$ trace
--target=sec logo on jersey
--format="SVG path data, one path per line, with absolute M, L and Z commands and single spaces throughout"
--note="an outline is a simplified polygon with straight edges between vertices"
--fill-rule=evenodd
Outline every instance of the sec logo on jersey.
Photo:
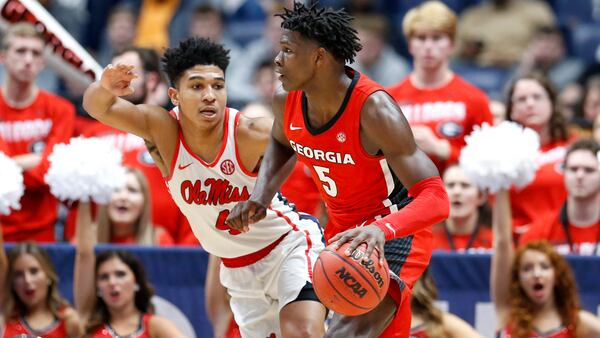
M 235 170 L 235 166 L 233 162 L 230 160 L 226 160 L 221 163 L 220 168 L 223 173 L 227 175 L 229 175 L 233 174 Z

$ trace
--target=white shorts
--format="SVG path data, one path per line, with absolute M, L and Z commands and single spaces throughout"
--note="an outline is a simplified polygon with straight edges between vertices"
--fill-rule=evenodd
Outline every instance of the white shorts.
M 239 327 L 243 338 L 256 338 L 270 337 L 273 333 L 277 337 L 281 337 L 279 321 L 279 312 L 287 304 L 295 300 L 307 282 L 312 283 L 312 275 L 314 264 L 319 254 L 324 248 L 322 231 L 316 222 L 311 218 L 304 217 L 297 223 L 298 231 L 290 231 L 284 239 L 265 257 L 253 264 L 237 268 L 228 268 L 221 264 L 220 277 L 221 282 L 231 296 L 230 304 L 235 320 Z

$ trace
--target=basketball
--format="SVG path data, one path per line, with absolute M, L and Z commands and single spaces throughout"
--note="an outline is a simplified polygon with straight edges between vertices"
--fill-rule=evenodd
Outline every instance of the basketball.
M 337 313 L 349 316 L 356 316 L 367 312 L 373 309 L 382 301 L 386 294 L 389 286 L 389 271 L 387 261 L 382 265 L 379 264 L 379 250 L 374 250 L 369 260 L 363 261 L 366 248 L 366 243 L 360 244 L 349 257 L 344 254 L 350 242 L 346 242 L 336 250 L 335 243 L 329 245 L 321 252 L 316 261 L 314 270 L 313 281 L 314 290 L 322 303 L 328 308 Z

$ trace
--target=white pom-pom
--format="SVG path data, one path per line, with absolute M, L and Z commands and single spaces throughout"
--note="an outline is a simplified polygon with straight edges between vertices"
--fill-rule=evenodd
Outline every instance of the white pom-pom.
M 11 213 L 10 209 L 18 210 L 22 207 L 19 202 L 24 193 L 25 187 L 24 189 L 22 170 L 14 161 L 3 153 L 0 151 L 0 214 L 7 215 Z
M 126 172 L 122 164 L 122 153 L 106 141 L 96 138 L 72 138 L 69 144 L 58 144 L 54 146 L 53 153 L 47 158 L 50 162 L 50 167 L 45 177 L 46 181 L 50 188 L 52 194 L 61 200 L 73 201 L 77 200 L 87 202 L 91 200 L 97 203 L 104 204 L 108 203 L 113 192 L 125 185 Z
M 539 138 L 536 132 L 513 122 L 506 121 L 493 128 L 486 123 L 480 127 L 476 127 L 472 133 L 465 138 L 466 145 L 462 150 L 460 158 L 460 165 L 479 188 L 486 189 L 493 193 L 501 189 L 507 189 L 514 185 L 520 188 L 525 186 L 534 179 L 537 166 L 535 162 L 539 148 Z

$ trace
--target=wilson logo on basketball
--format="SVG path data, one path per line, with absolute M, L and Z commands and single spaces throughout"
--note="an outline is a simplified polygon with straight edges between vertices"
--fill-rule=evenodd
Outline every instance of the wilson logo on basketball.
M 229 175 L 233 174 L 235 170 L 235 166 L 233 162 L 230 160 L 226 160 L 221 163 L 220 168 L 223 173 L 227 175 Z
M 189 204 L 212 205 L 219 205 L 248 200 L 250 195 L 247 187 L 239 188 L 241 187 L 232 186 L 228 180 L 211 178 L 204 181 L 196 180 L 193 184 L 190 180 L 182 181 L 180 188 L 181 195 L 184 201 Z
M 344 284 L 350 288 L 355 294 L 362 298 L 367 294 L 367 290 L 357 281 L 355 277 L 343 267 L 342 267 L 336 271 L 335 274 L 338 278 L 342 280 Z
M 374 264 L 375 264 L 373 260 L 372 259 L 368 259 L 367 261 L 362 260 L 364 254 L 365 253 L 359 250 L 354 250 L 351 255 L 351 258 L 356 261 L 366 269 L 373 277 L 377 283 L 380 288 L 383 287 L 384 283 L 383 279 L 379 272 L 377 272 Z

